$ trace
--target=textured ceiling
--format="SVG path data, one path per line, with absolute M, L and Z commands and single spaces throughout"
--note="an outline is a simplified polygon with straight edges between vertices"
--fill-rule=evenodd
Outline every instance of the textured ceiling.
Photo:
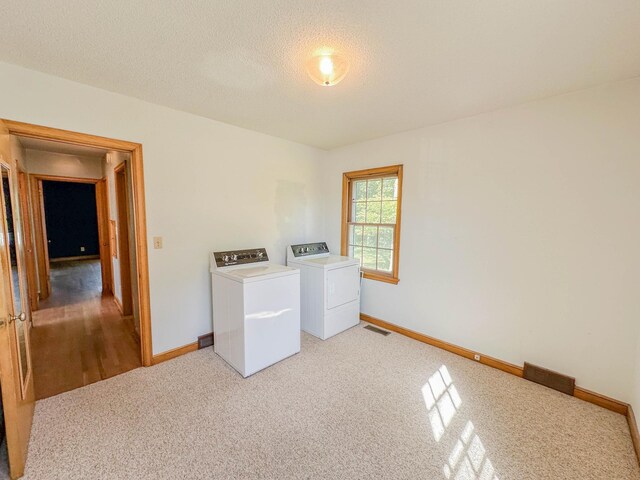
M 0 29 L 0 59 L 91 85 L 314 146 L 328 148 L 424 126 L 611 81 L 640 75 L 640 1 L 636 0 L 359 0 L 191 0 L 81 1 L 43 0 L 39 1 L 2 1 L 0 7 L 4 28 Z M 352 62 L 348 77 L 335 87 L 320 88 L 307 77 L 303 65 L 314 50 L 325 45 L 341 51 Z
M 26 137 L 22 137 L 18 136 L 19 141 L 25 149 L 79 156 L 90 157 L 102 160 L 105 156 L 108 150 L 97 148 L 58 142 Z

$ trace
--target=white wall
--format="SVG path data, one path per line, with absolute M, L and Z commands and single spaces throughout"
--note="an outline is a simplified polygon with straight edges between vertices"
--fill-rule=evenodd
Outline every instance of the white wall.
M 344 171 L 394 164 L 405 164 L 399 276 L 398 286 L 367 280 L 363 286 L 362 311 L 373 316 L 517 364 L 528 361 L 575 376 L 580 386 L 631 402 L 640 312 L 640 235 L 640 79 L 635 79 L 341 148 L 330 152 L 325 171 L 326 227 L 331 249 L 340 249 L 341 175 Z
M 318 203 L 321 191 L 319 182 L 322 151 L 291 142 L 224 124 L 0 62 L 0 117 L 143 143 L 149 256 L 153 350 L 155 354 L 193 342 L 200 335 L 211 332 L 211 299 L 208 254 L 215 249 L 266 247 L 274 261 L 284 262 L 286 245 L 322 237 Z M 153 250 L 152 236 L 163 236 L 163 250 Z
M 84 178 L 102 178 L 102 166 L 101 159 L 90 157 L 74 155 L 55 153 L 29 149 L 26 149 L 26 153 L 27 169 L 30 174 L 35 174 L 61 176 Z
M 140 142 L 144 150 L 154 354 L 195 341 L 197 336 L 211 331 L 208 254 L 211 250 L 265 246 L 274 260 L 284 262 L 284 247 L 289 244 L 327 237 L 333 250 L 339 249 L 342 171 L 401 163 L 405 169 L 400 281 L 397 286 L 366 280 L 363 290 L 363 312 L 389 321 L 518 364 L 526 360 L 576 376 L 580 385 L 640 406 L 636 361 L 638 344 L 640 233 L 637 211 L 640 204 L 640 79 L 618 83 L 325 152 L 0 62 L 0 117 Z M 164 236 L 164 250 L 152 250 L 152 236 Z

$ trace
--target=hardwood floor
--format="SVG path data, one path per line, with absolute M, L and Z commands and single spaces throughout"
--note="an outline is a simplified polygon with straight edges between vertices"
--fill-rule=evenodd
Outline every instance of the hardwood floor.
M 52 292 L 49 298 L 40 303 L 40 310 L 34 312 L 31 334 L 32 358 L 36 398 L 42 399 L 108 378 L 141 366 L 140 353 L 140 340 L 134 329 L 132 317 L 122 317 L 111 296 L 102 297 L 100 263 L 98 259 L 55 263 L 51 263 L 51 278 Z

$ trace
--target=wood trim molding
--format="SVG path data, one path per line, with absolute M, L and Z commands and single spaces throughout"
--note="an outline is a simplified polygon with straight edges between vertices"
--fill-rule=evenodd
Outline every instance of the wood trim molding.
M 198 342 L 196 342 L 172 349 L 152 357 L 152 365 L 156 365 L 163 362 L 167 361 L 182 355 L 193 352 L 198 350 Z
M 586 389 L 578 386 L 576 386 L 574 390 L 574 397 L 575 397 L 588 402 L 623 415 L 628 415 L 629 404 L 617 400 L 595 392 Z
M 97 210 L 99 245 L 99 255 L 101 266 L 102 292 L 103 297 L 113 293 L 112 270 L 112 262 L 110 252 L 110 247 L 108 209 L 109 211 L 106 177 L 95 184 L 95 190 Z
M 31 213 L 33 217 L 34 233 L 37 270 L 37 280 L 39 292 L 39 300 L 43 300 L 49 297 L 50 293 L 49 274 L 49 266 L 48 249 L 46 243 L 46 225 L 44 219 L 44 205 L 42 191 L 42 182 L 33 176 L 29 174 L 29 180 L 31 184 L 30 192 L 31 198 Z
M 447 351 L 522 378 L 523 374 L 523 368 L 519 366 L 474 351 L 413 331 L 376 318 L 366 314 L 360 313 L 360 319 L 366 322 L 371 323 L 380 327 Z M 629 415 L 630 405 L 624 402 L 585 389 L 580 387 L 576 387 L 574 393 L 575 397 L 623 415 Z M 475 355 L 480 355 L 480 361 L 475 360 Z
M 29 175 L 37 180 L 51 181 L 66 182 L 75 183 L 96 184 L 102 180 L 100 178 L 70 177 L 65 176 L 49 175 L 35 173 Z
M 628 404 L 627 419 L 631 435 L 632 440 L 638 460 L 640 465 L 640 433 L 635 415 L 632 406 Z
M 363 278 L 373 280 L 379 281 L 396 285 L 399 283 L 399 279 L 394 277 L 390 275 L 385 275 L 380 273 L 368 271 L 363 269 L 362 272 Z M 395 253 L 394 256 L 395 258 Z
M 131 152 L 131 169 L 132 179 L 134 222 L 138 284 L 138 298 L 140 321 L 142 359 L 143 365 L 148 366 L 152 364 L 152 347 L 149 278 L 145 196 L 142 145 L 137 144 Z
M 10 134 L 74 144 L 79 145 L 98 147 L 122 151 L 132 151 L 140 144 L 136 143 L 104 137 L 48 127 L 36 125 L 5 119 L 0 119 L 6 126 Z
M 151 366 L 153 360 L 150 308 L 149 279 L 144 182 L 142 145 L 138 143 L 76 132 L 3 119 L 0 119 L 6 126 L 10 134 L 80 145 L 97 147 L 130 153 L 133 191 L 134 213 L 134 226 L 137 256 L 138 296 L 137 300 L 139 305 L 140 319 L 141 354 L 143 366 Z
M 122 316 L 124 316 L 123 309 L 122 305 L 119 299 L 114 294 L 112 297 L 115 304 L 119 311 Z
M 74 256 L 62 257 L 52 258 L 50 259 L 50 263 L 62 262 L 72 261 L 93 260 L 100 259 L 100 255 L 80 255 L 78 256 Z
M 396 332 L 408 337 L 450 352 L 466 358 L 475 361 L 474 356 L 480 354 L 480 359 L 479 363 L 493 367 L 519 377 L 523 377 L 523 369 L 517 366 L 479 353 L 417 332 L 389 323 L 366 314 L 360 313 L 360 319 L 366 322 L 371 323 L 385 329 Z
M 345 172 L 344 175 L 349 179 L 367 177 L 373 177 L 389 175 L 396 175 L 398 172 L 398 170 L 402 171 L 402 164 L 397 164 L 399 165 L 395 165 L 380 167 L 372 168 L 349 172 Z

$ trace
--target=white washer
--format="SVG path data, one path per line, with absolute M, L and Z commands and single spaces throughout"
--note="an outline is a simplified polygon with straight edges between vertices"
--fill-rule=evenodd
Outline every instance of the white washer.
M 212 280 L 214 351 L 242 375 L 246 377 L 300 351 L 300 273 L 298 269 L 270 263 L 265 249 L 254 249 L 211 253 L 210 268 Z
M 301 322 L 302 330 L 324 340 L 358 324 L 360 311 L 360 260 L 349 257 L 341 256 L 331 254 L 325 242 L 317 243 L 294 245 L 289 246 L 287 250 L 287 265 L 301 269 Z

